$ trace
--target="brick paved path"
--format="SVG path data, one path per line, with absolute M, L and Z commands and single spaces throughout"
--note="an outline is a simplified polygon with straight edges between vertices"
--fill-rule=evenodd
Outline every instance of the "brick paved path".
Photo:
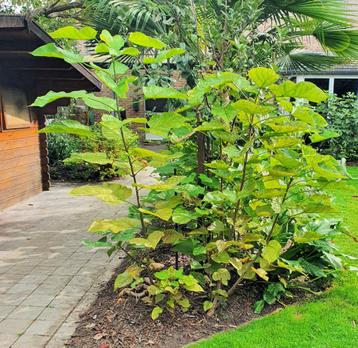
M 122 206 L 108 206 L 90 197 L 79 198 L 71 197 L 68 193 L 70 186 L 58 183 L 51 190 L 10 208 L 0 212 L 0 348 L 15 347 L 33 348 L 48 347 L 63 347 L 65 342 L 71 335 L 75 329 L 78 316 L 95 297 L 100 284 L 111 276 L 114 268 L 119 264 L 118 258 L 109 259 L 103 251 L 92 252 L 80 243 L 81 239 L 89 239 L 89 235 L 86 231 L 89 224 L 96 218 L 106 218 L 119 216 L 118 211 L 127 212 Z

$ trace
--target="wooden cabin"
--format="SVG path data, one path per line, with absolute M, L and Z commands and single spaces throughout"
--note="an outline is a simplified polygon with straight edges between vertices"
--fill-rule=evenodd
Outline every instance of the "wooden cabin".
M 33 22 L 21 16 L 0 15 L 0 210 L 49 188 L 49 177 L 46 134 L 38 134 L 38 130 L 44 127 L 46 114 L 55 114 L 58 106 L 67 105 L 69 101 L 62 99 L 43 108 L 32 108 L 28 107 L 37 97 L 46 93 L 50 90 L 59 91 L 67 91 L 84 89 L 90 91 L 98 91 L 101 87 L 100 82 L 86 69 L 80 65 L 71 65 L 59 59 L 34 57 L 29 52 L 46 43 L 53 41 L 48 34 Z

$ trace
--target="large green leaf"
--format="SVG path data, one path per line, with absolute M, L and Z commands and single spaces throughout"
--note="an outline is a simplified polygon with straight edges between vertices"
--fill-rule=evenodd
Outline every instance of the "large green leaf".
M 268 113 L 273 110 L 272 109 L 271 107 L 263 106 L 255 103 L 251 101 L 242 99 L 238 101 L 233 104 L 232 105 L 235 110 L 242 111 L 246 113 L 251 114 L 263 115 Z
M 230 255 L 225 251 L 223 251 L 216 254 L 214 254 L 211 256 L 212 260 L 216 262 L 217 263 L 222 263 L 226 264 L 230 263 Z
M 59 99 L 68 98 L 68 99 L 73 98 L 73 99 L 78 98 L 82 98 L 88 93 L 84 90 L 80 90 L 78 91 L 66 92 L 62 91 L 58 92 L 50 91 L 45 95 L 36 98 L 36 99 L 31 105 L 31 106 L 36 107 L 43 107 L 46 105 Z
M 110 219 L 97 220 L 92 223 L 88 231 L 94 233 L 105 233 L 110 232 L 116 234 L 136 227 L 140 227 L 141 224 L 139 220 L 126 217 L 122 217 L 114 220 Z
M 161 307 L 157 306 L 155 306 L 152 311 L 151 314 L 151 318 L 154 320 L 158 319 L 158 318 L 163 311 L 163 309 Z
M 42 107 L 48 104 L 57 100 L 66 98 L 67 99 L 81 99 L 88 106 L 95 109 L 103 110 L 111 112 L 117 110 L 117 105 L 115 100 L 111 98 L 105 97 L 100 97 L 82 90 L 79 91 L 67 92 L 60 91 L 62 92 L 56 92 L 50 91 L 45 95 L 37 98 L 31 106 L 36 107 Z
M 40 130 L 39 133 L 49 133 L 66 134 L 70 134 L 79 136 L 84 137 L 94 137 L 94 134 L 88 126 L 84 125 L 77 121 L 73 120 L 62 120 L 64 121 L 60 121 L 51 123 L 46 127 Z
M 173 219 L 174 222 L 178 224 L 185 224 L 189 222 L 195 218 L 195 217 L 194 213 L 186 210 L 186 209 L 179 207 L 174 210 L 172 219 Z
M 324 101 L 328 98 L 327 94 L 313 83 L 311 82 L 301 81 L 303 82 L 299 82 L 296 86 L 295 97 L 298 98 L 302 98 L 307 100 L 311 102 L 319 103 Z
M 126 287 L 127 286 L 132 283 L 133 279 L 132 275 L 125 271 L 117 276 L 114 283 L 114 291 L 120 288 Z
M 168 136 L 169 132 L 173 129 L 179 128 L 181 127 L 188 126 L 187 119 L 179 113 L 171 112 L 164 112 L 166 113 L 156 114 L 151 117 L 148 122 L 149 127 L 148 132 L 159 135 L 164 137 Z
M 257 67 L 259 68 L 254 68 L 250 70 L 248 74 L 251 81 L 255 83 L 258 87 L 263 88 L 269 87 L 270 86 L 276 82 L 280 77 L 274 70 L 267 68 L 261 67 Z
M 219 281 L 223 284 L 227 286 L 228 284 L 228 282 L 231 278 L 230 272 L 225 268 L 221 268 L 214 272 L 213 275 L 213 280 L 218 281 Z
M 166 45 L 158 39 L 154 38 L 151 37 L 143 33 L 139 32 L 133 32 L 129 34 L 128 40 L 132 43 L 139 46 L 148 47 L 158 49 L 162 49 L 166 47 Z
M 303 81 L 296 84 L 291 81 L 286 81 L 279 85 L 274 85 L 270 86 L 271 91 L 278 97 L 284 97 L 299 98 L 304 99 L 311 102 L 319 103 L 327 99 L 327 94 L 314 84 L 310 82 Z
M 120 52 L 120 55 L 124 55 L 136 57 L 140 55 L 140 51 L 137 48 L 133 47 L 125 47 L 127 48 L 123 48 Z
M 224 85 L 226 85 L 232 88 L 236 91 L 245 91 L 253 88 L 248 81 L 238 74 L 230 72 L 219 72 L 214 74 L 206 74 L 203 79 L 198 82 L 197 86 L 188 92 L 188 97 L 190 105 L 194 106 L 199 104 L 203 102 L 204 95 L 208 93 L 213 89 L 220 88 Z
M 110 183 L 105 183 L 101 185 L 87 185 L 76 188 L 71 191 L 71 194 L 77 196 L 94 196 L 99 199 L 109 204 L 119 204 L 131 197 L 133 191 L 129 188 L 120 184 Z
M 124 46 L 125 42 L 123 38 L 119 35 L 116 35 L 112 36 L 110 32 L 107 30 L 103 30 L 100 35 L 100 39 L 107 45 L 108 49 L 108 53 L 112 55 L 113 56 L 117 56 L 121 54 L 121 48 Z
M 167 191 L 172 189 L 176 187 L 185 177 L 183 176 L 172 176 L 164 182 L 159 182 L 155 184 L 149 185 L 145 185 L 141 184 L 137 186 L 147 189 L 159 191 Z
M 87 162 L 87 163 L 103 165 L 112 163 L 113 161 L 107 157 L 107 154 L 102 152 L 93 152 L 77 153 L 73 152 L 69 158 L 64 161 L 66 163 Z
M 172 244 L 177 242 L 185 238 L 183 234 L 174 230 L 165 230 L 164 232 L 163 243 L 166 244 Z
M 90 93 L 89 93 L 82 97 L 81 98 L 85 104 L 91 108 L 100 110 L 109 111 L 107 112 L 117 111 L 117 105 L 115 100 L 111 98 L 105 97 L 100 97 Z
M 282 249 L 281 245 L 278 241 L 274 240 L 272 240 L 263 248 L 262 255 L 263 258 L 270 263 L 272 263 L 278 259 L 280 255 Z
M 151 233 L 150 233 L 147 238 L 134 238 L 129 241 L 129 243 L 139 246 L 148 248 L 155 249 L 160 241 L 163 237 L 164 236 L 164 232 L 160 231 L 155 231 Z
M 133 76 L 127 76 L 122 78 L 118 81 L 114 81 L 116 80 L 107 72 L 109 71 L 100 70 L 96 72 L 97 77 L 109 88 L 116 94 L 118 98 L 126 98 L 129 90 L 129 84 L 137 80 L 137 78 Z M 121 71 L 125 71 L 124 67 Z M 114 102 L 112 106 L 115 106 Z M 122 73 L 117 73 L 120 74 Z
M 145 87 L 143 87 L 143 92 L 146 99 L 187 99 L 187 95 L 173 88 L 169 87 L 149 86 Z
M 98 241 L 84 240 L 83 239 L 82 244 L 91 249 L 100 248 L 109 248 L 113 246 L 111 242 L 104 241 L 100 240 Z
M 172 48 L 174 49 L 166 50 L 161 52 L 155 57 L 145 57 L 142 61 L 146 64 L 159 64 L 166 60 L 167 60 L 175 56 L 184 54 L 185 52 L 185 50 L 181 48 Z
M 164 160 L 168 160 L 170 157 L 169 155 L 163 154 L 143 148 L 137 148 L 137 147 L 132 149 L 132 153 L 137 156 L 144 158 L 155 158 Z
M 315 143 L 338 137 L 340 136 L 340 133 L 335 132 L 330 130 L 324 130 L 317 134 L 317 133 L 310 136 L 310 139 L 312 143 Z
M 60 48 L 54 43 L 48 43 L 42 46 L 41 46 L 36 49 L 31 53 L 33 56 L 57 58 L 62 59 L 70 64 L 74 64 L 83 63 L 84 59 L 82 55 L 72 51 L 65 49 Z
M 64 39 L 85 40 L 92 40 L 96 38 L 97 32 L 96 30 L 90 27 L 86 26 L 80 29 L 78 29 L 72 26 L 67 26 L 59 28 L 55 31 L 50 33 L 49 35 L 54 39 Z
M 146 209 L 142 209 L 142 208 L 138 210 L 142 212 L 142 213 L 154 216 L 159 218 L 162 220 L 167 221 L 171 218 L 172 214 L 172 208 L 162 208 L 155 211 L 151 211 Z

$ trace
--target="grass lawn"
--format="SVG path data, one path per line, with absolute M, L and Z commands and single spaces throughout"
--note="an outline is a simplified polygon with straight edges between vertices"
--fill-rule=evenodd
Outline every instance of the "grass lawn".
M 358 348 L 358 277 L 356 273 L 350 272 L 343 272 L 335 282 L 333 288 L 317 299 L 305 304 L 290 306 L 279 312 L 247 324 L 237 329 L 213 336 L 208 340 L 191 345 L 190 348 L 208 348 L 212 347 L 219 348 L 326 348 Z M 352 233 L 358 236 L 358 167 L 352 167 L 348 169 L 354 180 L 349 180 L 350 187 L 348 191 L 346 185 L 342 185 L 330 191 L 336 198 L 336 202 L 346 225 Z M 342 252 L 358 257 L 358 245 L 344 235 L 337 240 Z M 358 261 L 352 261 L 356 267 Z

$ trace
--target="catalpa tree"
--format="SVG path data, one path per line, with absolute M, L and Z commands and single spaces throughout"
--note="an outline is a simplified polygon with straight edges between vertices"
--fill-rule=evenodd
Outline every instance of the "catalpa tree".
M 88 107 L 103 110 L 102 120 L 93 128 L 68 120 L 52 123 L 40 132 L 47 133 L 65 133 L 87 138 L 94 142 L 103 137 L 117 146 L 120 152 L 72 153 L 72 160 L 111 165 L 133 180 L 130 186 L 114 183 L 76 187 L 71 194 L 93 196 L 111 205 L 129 204 L 128 216 L 115 219 L 95 220 L 88 231 L 101 237 L 97 242 L 86 241 L 87 246 L 107 248 L 109 254 L 119 250 L 127 254 L 130 266 L 115 279 L 114 288 L 122 297 L 134 295 L 152 308 L 152 318 L 156 319 L 163 311 L 188 310 L 193 302 L 201 301 L 204 310 L 212 315 L 219 305 L 235 294 L 237 286 L 259 281 L 266 284 L 262 299 L 255 304 L 256 312 L 260 312 L 266 303 L 271 304 L 295 287 L 306 288 L 306 282 L 331 277 L 342 264 L 332 240 L 339 231 L 339 221 L 327 219 L 326 214 L 334 212 L 331 197 L 322 189 L 346 178 L 344 167 L 331 156 L 319 154 L 312 144 L 338 135 L 326 128 L 328 122 L 310 106 L 326 100 L 326 94 L 312 83 L 286 81 L 271 69 L 259 67 L 251 69 L 245 77 L 230 71 L 214 71 L 205 73 L 194 88 L 189 90 L 149 85 L 141 87 L 145 98 L 174 100 L 171 111 L 157 114 L 151 117 L 122 119 L 118 100 L 126 97 L 130 85 L 138 80 L 121 61 L 124 56 L 134 57 L 145 73 L 150 73 L 150 66 L 164 64 L 184 52 L 178 48 L 167 48 L 165 43 L 139 32 L 132 33 L 126 38 L 103 31 L 99 34 L 91 28 L 64 27 L 51 34 L 54 38 L 97 41 L 95 53 L 107 55 L 108 64 L 97 64 L 93 57 L 86 57 L 50 43 L 34 51 L 33 55 L 59 58 L 71 63 L 83 63 L 114 93 L 114 98 L 99 97 L 85 91 L 51 92 L 37 99 L 31 106 L 40 107 L 60 98 L 81 99 Z M 140 147 L 132 127 L 133 122 L 142 125 L 142 129 L 161 136 L 168 147 L 165 151 L 156 152 Z M 137 175 L 146 168 L 152 168 L 153 184 L 141 184 Z

